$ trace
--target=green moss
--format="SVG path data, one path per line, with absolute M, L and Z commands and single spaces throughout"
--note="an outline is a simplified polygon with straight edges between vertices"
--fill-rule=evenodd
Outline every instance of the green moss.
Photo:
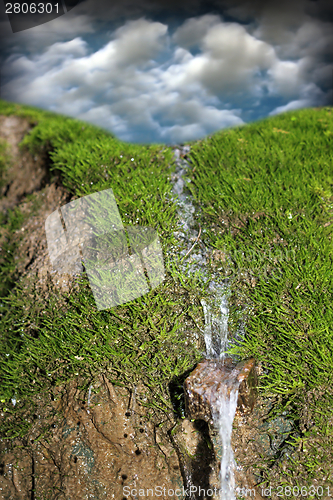
M 34 153 L 43 152 L 49 155 L 52 169 L 58 172 L 64 186 L 75 196 L 83 196 L 112 187 L 124 225 L 136 225 L 149 226 L 157 230 L 165 256 L 166 278 L 160 286 L 143 297 L 106 311 L 98 311 L 85 273 L 76 282 L 76 291 L 67 296 L 54 292 L 42 297 L 34 280 L 18 282 L 16 287 L 3 297 L 1 331 L 3 342 L 0 348 L 0 369 L 2 374 L 1 397 L 9 415 L 17 415 L 16 424 L 9 418 L 7 427 L 3 428 L 7 436 L 17 435 L 18 416 L 27 399 L 32 400 L 38 393 L 47 392 L 80 374 L 90 380 L 102 372 L 107 373 L 114 382 L 131 388 L 140 383 L 144 388 L 140 402 L 152 409 L 152 415 L 159 415 L 159 419 L 173 411 L 169 396 L 169 382 L 191 368 L 202 355 L 189 339 L 180 333 L 183 320 L 192 314 L 200 315 L 200 302 L 187 302 L 184 307 L 179 306 L 198 286 L 198 278 L 187 280 L 182 285 L 179 273 L 172 262 L 168 264 L 168 249 L 177 243 L 172 233 L 177 224 L 176 208 L 171 199 L 170 168 L 172 150 L 159 145 L 146 147 L 122 143 L 106 132 L 79 121 L 38 111 L 30 114 L 28 107 L 20 110 L 28 120 L 38 118 L 33 129 L 21 142 L 20 147 Z M 19 402 L 13 409 L 9 400 L 14 396 Z M 15 230 L 11 225 L 9 233 Z M 26 433 L 25 427 L 19 432 Z
M 298 428 L 291 445 L 296 451 L 301 441 L 307 444 L 307 453 L 296 455 L 276 476 L 272 464 L 263 469 L 267 485 L 285 481 L 312 482 L 315 473 L 319 482 L 329 482 L 332 457 L 332 338 L 332 219 L 333 211 L 332 140 L 333 122 L 330 108 L 300 110 L 282 114 L 256 123 L 219 132 L 202 140 L 190 143 L 192 165 L 190 189 L 197 205 L 197 221 L 203 229 L 201 239 L 225 256 L 211 261 L 209 270 L 222 279 L 228 276 L 231 288 L 230 311 L 230 328 L 232 335 L 237 332 L 246 307 L 246 334 L 233 343 L 232 353 L 242 358 L 253 356 L 261 363 L 264 372 L 260 379 L 261 394 L 279 396 L 271 417 L 285 411 Z M 160 286 L 143 297 L 109 310 L 97 311 L 86 275 L 77 279 L 76 286 L 67 296 L 53 293 L 41 298 L 34 282 L 18 281 L 13 289 L 4 289 L 2 303 L 0 366 L 2 411 L 7 407 L 2 425 L 3 436 L 25 435 L 27 429 L 23 424 L 27 401 L 79 375 L 89 383 L 102 371 L 115 383 L 132 387 L 142 384 L 141 403 L 151 408 L 151 416 L 160 422 L 172 409 L 172 402 L 179 401 L 179 415 L 183 410 L 181 379 L 203 355 L 195 336 L 204 325 L 200 299 L 206 292 L 206 287 L 199 275 L 190 278 L 180 271 L 176 256 L 169 250 L 178 244 L 173 235 L 178 222 L 175 206 L 172 202 L 169 165 L 172 161 L 172 150 L 162 145 L 135 145 L 119 141 L 109 133 L 80 121 L 28 107 L 0 101 L 0 113 L 26 116 L 35 126 L 22 142 L 21 147 L 48 154 L 51 166 L 69 192 L 78 197 L 109 188 L 113 189 L 124 225 L 146 225 L 158 230 L 165 258 L 166 278 Z M 10 233 L 19 223 L 17 211 L 7 223 Z M 9 401 L 14 395 L 19 402 L 14 408 Z M 2 278 L 9 272 L 2 261 Z
M 192 144 L 190 155 L 193 163 L 190 188 L 201 213 L 200 224 L 208 229 L 205 235 L 206 243 L 223 252 L 224 258 L 214 263 L 214 269 L 229 278 L 232 293 L 230 326 L 232 333 L 236 333 L 246 308 L 246 335 L 234 342 L 231 353 L 242 358 L 255 357 L 265 370 L 260 380 L 260 388 L 263 395 L 279 395 L 278 401 L 270 417 L 285 411 L 300 425 L 307 410 L 311 423 L 306 431 L 315 439 L 321 434 L 321 446 L 325 451 L 326 461 L 320 460 L 303 457 L 290 468 L 304 480 L 304 474 L 310 482 L 314 470 L 318 481 L 328 480 L 333 461 L 331 435 L 333 402 L 330 389 L 333 381 L 333 309 L 332 244 L 333 210 L 332 142 L 333 122 L 331 108 L 303 110 L 284 114 L 231 130 L 219 132 L 210 138 Z M 309 408 L 309 394 L 317 390 L 323 395 Z M 305 431 L 299 428 L 298 432 L 302 437 Z M 320 431 L 325 421 L 326 432 Z M 288 474 L 281 471 L 280 479 Z
M 17 267 L 17 259 L 15 259 L 15 254 L 17 250 L 20 238 L 13 238 L 16 230 L 20 229 L 26 217 L 19 208 L 15 207 L 16 208 L 8 210 L 7 214 L 1 214 L 0 245 L 1 245 L 0 262 L 0 299 L 8 294 L 8 293 L 13 287 L 18 276 L 16 271 Z

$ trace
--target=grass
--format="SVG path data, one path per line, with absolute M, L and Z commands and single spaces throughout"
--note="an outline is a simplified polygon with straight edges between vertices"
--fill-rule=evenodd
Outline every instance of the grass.
M 278 397 L 271 417 L 285 411 L 293 419 L 297 431 L 289 440 L 295 451 L 287 466 L 262 464 L 262 473 L 267 484 L 311 484 L 315 478 L 321 484 L 332 484 L 332 411 L 333 407 L 332 262 L 333 185 L 332 152 L 333 121 L 330 107 L 289 112 L 248 125 L 222 131 L 202 140 L 191 143 L 190 157 L 193 167 L 189 175 L 192 182 L 188 185 L 197 206 L 197 221 L 204 230 L 201 237 L 207 245 L 215 249 L 218 258 L 211 261 L 210 271 L 224 278 L 228 276 L 231 289 L 230 310 L 230 334 L 237 334 L 241 320 L 246 320 L 246 335 L 234 337 L 232 353 L 242 359 L 254 356 L 263 367 L 260 386 L 261 394 Z M 172 150 L 162 145 L 135 145 L 121 142 L 105 131 L 82 122 L 32 108 L 0 101 L 0 113 L 24 116 L 35 126 L 22 142 L 20 147 L 48 154 L 51 166 L 69 192 L 79 197 L 112 187 L 124 226 L 143 225 L 155 228 L 160 236 L 165 262 L 166 278 L 158 288 L 131 302 L 109 310 L 97 311 L 85 273 L 76 280 L 76 287 L 67 295 L 54 292 L 39 299 L 35 281 L 17 281 L 17 277 L 3 289 L 0 356 L 2 423 L 2 434 L 8 437 L 23 436 L 28 432 L 27 403 L 42 391 L 47 392 L 76 376 L 81 375 L 87 387 L 99 373 L 107 373 L 112 382 L 132 388 L 140 387 L 138 397 L 151 411 L 152 418 L 160 422 L 169 418 L 172 407 L 168 386 L 177 387 L 185 374 L 202 358 L 203 340 L 195 340 L 204 323 L 200 300 L 206 293 L 206 286 L 198 276 L 187 277 L 179 269 L 179 260 L 174 250 L 179 244 L 173 236 L 178 220 L 171 194 L 169 165 L 172 161 Z M 19 403 L 14 408 L 9 400 L 15 396 Z M 2 276 L 8 272 L 3 263 Z
M 0 271 L 0 299 L 8 294 L 9 291 L 14 285 L 17 275 L 16 271 L 17 265 L 15 258 L 15 253 L 18 247 L 18 240 L 12 238 L 13 233 L 22 227 L 22 225 L 25 219 L 24 215 L 19 208 L 15 207 L 14 209 L 8 210 L 8 214 L 0 214 L 1 226 L 0 234 L 1 240 Z
M 8 145 L 4 139 L 0 139 L 0 190 L 5 184 L 5 173 L 11 162 L 11 160 L 10 156 L 8 152 Z

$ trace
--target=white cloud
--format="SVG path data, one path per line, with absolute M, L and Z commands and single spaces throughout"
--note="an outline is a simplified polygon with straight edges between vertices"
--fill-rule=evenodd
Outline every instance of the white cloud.
M 27 57 L 22 57 L 7 64 L 9 71 L 23 74 L 4 89 L 10 97 L 20 95 L 20 101 L 39 106 L 56 109 L 60 113 L 78 117 L 112 130 L 124 139 L 140 128 L 147 130 L 147 140 L 150 133 L 159 134 L 162 140 L 172 140 L 189 134 L 190 138 L 227 126 L 243 123 L 236 110 L 217 110 L 211 103 L 218 104 L 218 99 L 207 94 L 199 74 L 192 82 L 188 82 L 188 75 L 196 67 L 200 69 L 200 63 L 208 56 L 194 57 L 184 49 L 176 47 L 168 66 L 164 70 L 156 63 L 152 63 L 152 58 L 159 55 L 167 44 L 167 26 L 141 19 L 136 21 L 129 22 L 115 31 L 113 39 L 103 47 L 91 54 L 87 54 L 87 44 L 79 37 L 67 42 L 57 42 L 46 49 L 43 53 L 34 55 L 31 60 Z M 184 131 L 179 135 L 179 127 Z
M 162 129 L 161 136 L 174 143 L 182 143 L 188 141 L 199 139 L 204 136 L 217 130 L 228 127 L 236 126 L 244 124 L 243 120 L 237 116 L 240 110 L 218 110 L 214 108 L 201 106 L 200 103 L 194 101 L 191 103 L 187 103 L 186 106 L 180 106 L 181 116 L 185 110 L 186 115 L 183 120 L 185 123 L 174 125 L 169 127 L 165 127 Z M 196 123 L 185 124 L 188 119 L 192 120 Z M 201 118 L 201 120 L 198 119 L 198 114 Z M 182 121 L 178 117 L 178 121 Z
M 285 105 L 277 107 L 269 113 L 270 116 L 274 115 L 291 110 L 303 108 L 307 107 L 320 106 L 325 105 L 325 95 L 319 87 L 313 83 L 308 83 L 303 86 L 300 93 L 300 98 L 295 100 L 291 101 Z
M 79 57 L 87 54 L 87 43 L 80 38 L 76 38 L 66 42 L 59 42 L 54 44 L 47 49 L 44 54 L 46 59 L 50 59 L 62 57 L 75 56 Z M 57 62 L 57 61 L 52 61 L 52 63 Z
M 268 69 L 277 61 L 274 48 L 250 35 L 243 26 L 235 23 L 217 23 L 214 15 L 214 23 L 209 27 L 207 22 L 200 41 L 197 36 L 196 41 L 202 49 L 200 54 L 193 56 L 184 50 L 181 54 L 183 58 L 180 64 L 171 65 L 166 71 L 164 79 L 169 81 L 169 88 L 194 86 L 200 84 L 210 94 L 226 94 L 241 90 L 251 92 L 251 88 L 259 86 L 256 80 L 257 71 Z M 195 21 L 191 20 L 190 27 Z M 185 24 L 186 29 L 189 27 Z
M 76 32 L 80 31 L 88 33 L 92 25 L 83 15 L 78 16 L 79 21 L 73 25 L 73 37 L 68 41 L 70 23 L 66 17 L 59 18 L 59 26 L 66 27 L 63 40 L 53 39 L 51 33 L 32 55 L 19 48 L 5 61 L 6 77 L 10 81 L 2 89 L 2 98 L 37 106 L 80 118 L 109 129 L 123 140 L 134 141 L 138 138 L 147 141 L 183 142 L 201 137 L 218 129 L 243 124 L 237 99 L 245 96 L 253 101 L 252 105 L 259 108 L 262 97 L 282 97 L 291 101 L 274 109 L 271 114 L 315 104 L 324 98 L 319 85 L 330 78 L 332 68 L 329 64 L 319 63 L 315 55 L 323 52 L 330 35 L 328 30 L 323 30 L 319 41 L 320 21 L 306 21 L 292 33 L 290 22 L 283 33 L 283 13 L 279 18 L 273 34 L 268 29 L 273 20 L 267 13 L 262 25 L 250 33 L 248 27 L 235 23 L 225 23 L 219 16 L 209 15 L 188 19 L 170 36 L 167 24 L 142 18 L 128 22 L 116 29 L 101 48 L 93 50 Z M 189 50 L 195 46 L 200 51 L 194 55 Z M 276 46 L 269 39 L 279 40 L 280 45 Z M 314 45 L 309 42 L 315 36 L 317 41 Z M 34 31 L 32 40 L 37 41 L 38 37 Z M 289 57 L 281 58 L 283 51 Z
M 268 74 L 271 78 L 270 89 L 271 92 L 284 96 L 293 95 L 296 93 L 298 93 L 302 83 L 303 83 L 302 74 L 300 66 L 300 62 L 284 61 L 276 61 L 272 68 L 268 70 Z
M 265 65 L 269 64 L 274 56 L 274 51 L 267 43 L 263 42 L 248 34 L 244 26 L 236 23 L 221 23 L 212 27 L 203 38 L 202 46 L 204 51 L 210 54 L 211 58 L 226 60 L 235 64 L 253 66 L 253 64 L 258 64 Z
M 112 110 L 111 105 L 104 105 L 100 106 L 95 106 L 85 112 L 80 114 L 80 119 L 99 126 L 112 131 L 116 135 L 121 136 L 122 140 L 127 140 L 131 136 L 128 133 L 128 122 L 126 118 L 120 116 Z
M 271 113 L 270 111 L 269 116 L 273 116 L 274 115 L 292 110 L 303 108 L 311 106 L 311 102 L 307 100 L 303 99 L 299 100 L 290 101 L 288 104 L 275 108 Z

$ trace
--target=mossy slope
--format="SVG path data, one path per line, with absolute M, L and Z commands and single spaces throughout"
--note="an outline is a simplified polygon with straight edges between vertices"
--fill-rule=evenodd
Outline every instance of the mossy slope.
M 229 276 L 232 293 L 230 327 L 231 333 L 238 331 L 240 321 L 247 309 L 246 336 L 234 345 L 233 352 L 243 358 L 254 356 L 262 365 L 261 390 L 263 394 L 280 397 L 274 413 L 287 411 L 297 425 L 297 437 L 291 443 L 300 450 L 299 455 L 279 477 L 282 482 L 293 472 L 298 482 L 310 483 L 315 476 L 326 484 L 331 481 L 332 447 L 333 368 L 332 302 L 332 233 L 333 195 L 332 143 L 333 121 L 330 108 L 301 110 L 280 115 L 253 124 L 219 132 L 208 138 L 191 143 L 190 157 L 193 165 L 189 187 L 198 207 L 198 222 L 204 229 L 202 239 L 221 256 L 211 261 L 211 270 L 222 277 Z M 16 282 L 3 288 L 0 356 L 1 400 L 3 419 L 2 430 L 8 436 L 23 435 L 29 427 L 26 416 L 34 396 L 80 374 L 88 387 L 98 372 L 106 373 L 116 383 L 133 387 L 139 384 L 142 389 L 141 400 L 161 422 L 172 410 L 168 387 L 171 381 L 180 379 L 202 356 L 203 344 L 194 340 L 204 322 L 199 300 L 206 290 L 199 277 L 189 278 L 182 275 L 169 255 L 170 249 L 178 244 L 173 235 L 178 223 L 175 205 L 172 201 L 169 166 L 172 162 L 172 149 L 161 145 L 140 146 L 121 142 L 105 131 L 82 122 L 32 108 L 1 101 L 0 114 L 15 114 L 29 119 L 34 127 L 20 145 L 30 151 L 48 153 L 54 173 L 59 173 L 62 183 L 75 198 L 112 187 L 125 226 L 138 224 L 155 228 L 160 236 L 165 258 L 166 278 L 162 285 L 145 296 L 111 310 L 97 311 L 86 276 L 77 279 L 77 288 L 66 296 L 54 294 L 45 299 L 39 296 L 35 282 Z M 7 214 L 3 221 L 10 234 L 20 220 L 19 210 L 15 217 Z M 9 400 L 14 397 L 19 401 L 14 408 Z M 6 265 L 10 267 L 14 261 L 7 258 Z

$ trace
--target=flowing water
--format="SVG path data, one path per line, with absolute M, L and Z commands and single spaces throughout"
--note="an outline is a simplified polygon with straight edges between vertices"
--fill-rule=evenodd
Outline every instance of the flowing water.
M 220 496 L 221 500 L 235 500 L 235 480 L 234 476 L 235 464 L 233 452 L 231 444 L 232 426 L 237 405 L 238 393 L 238 387 L 232 388 L 228 396 L 225 386 L 225 391 L 220 395 L 218 412 L 213 415 L 214 422 L 217 428 L 218 428 L 220 441 L 222 445 L 222 456 L 220 470 Z
M 212 306 L 205 300 L 201 298 L 201 303 L 203 308 L 205 321 L 204 337 L 206 348 L 206 357 L 214 359 L 218 358 L 223 360 L 225 358 L 228 344 L 228 308 L 227 291 L 222 288 L 222 290 L 217 290 L 216 292 L 214 304 L 218 309 L 217 313 L 212 311 Z
M 218 406 L 217 411 L 212 414 L 215 427 L 217 428 L 222 449 L 222 454 L 220 470 L 220 496 L 221 500 L 235 500 L 235 481 L 234 477 L 235 465 L 234 457 L 231 443 L 232 427 L 237 405 L 238 393 L 238 384 L 235 380 L 231 381 L 232 385 L 229 394 L 227 385 L 221 387 L 222 390 L 219 396 Z M 215 297 L 215 306 L 219 305 L 219 310 L 217 314 L 212 312 L 212 307 L 203 300 L 201 300 L 204 312 L 205 320 L 205 334 L 206 354 L 207 358 L 218 359 L 223 361 L 226 356 L 228 344 L 228 306 L 227 291 L 222 289 Z
M 224 361 L 229 346 L 228 337 L 228 288 L 227 281 L 223 284 L 217 283 L 206 271 L 208 249 L 201 243 L 196 245 L 191 252 L 191 265 L 187 266 L 181 261 L 182 270 L 190 274 L 200 269 L 204 281 L 210 280 L 209 285 L 211 295 L 209 300 L 201 299 L 205 319 L 204 336 L 206 348 L 206 358 L 211 359 L 218 359 Z M 218 431 L 222 449 L 222 454 L 220 472 L 220 500 L 235 500 L 235 481 L 234 476 L 235 462 L 231 444 L 232 426 L 237 405 L 238 391 L 238 385 L 234 383 L 228 394 L 227 387 L 220 395 L 218 407 L 213 414 L 214 424 Z M 186 189 L 186 175 L 189 165 L 185 159 L 181 159 L 181 154 L 187 154 L 191 150 L 188 146 L 174 148 L 174 155 L 177 167 L 172 177 L 173 193 L 177 197 L 178 213 L 181 220 L 180 230 L 175 234 L 180 241 L 190 247 L 200 234 L 194 227 L 195 223 L 193 217 L 195 210 L 189 193 Z M 188 251 L 184 250 L 180 254 L 183 260 Z

